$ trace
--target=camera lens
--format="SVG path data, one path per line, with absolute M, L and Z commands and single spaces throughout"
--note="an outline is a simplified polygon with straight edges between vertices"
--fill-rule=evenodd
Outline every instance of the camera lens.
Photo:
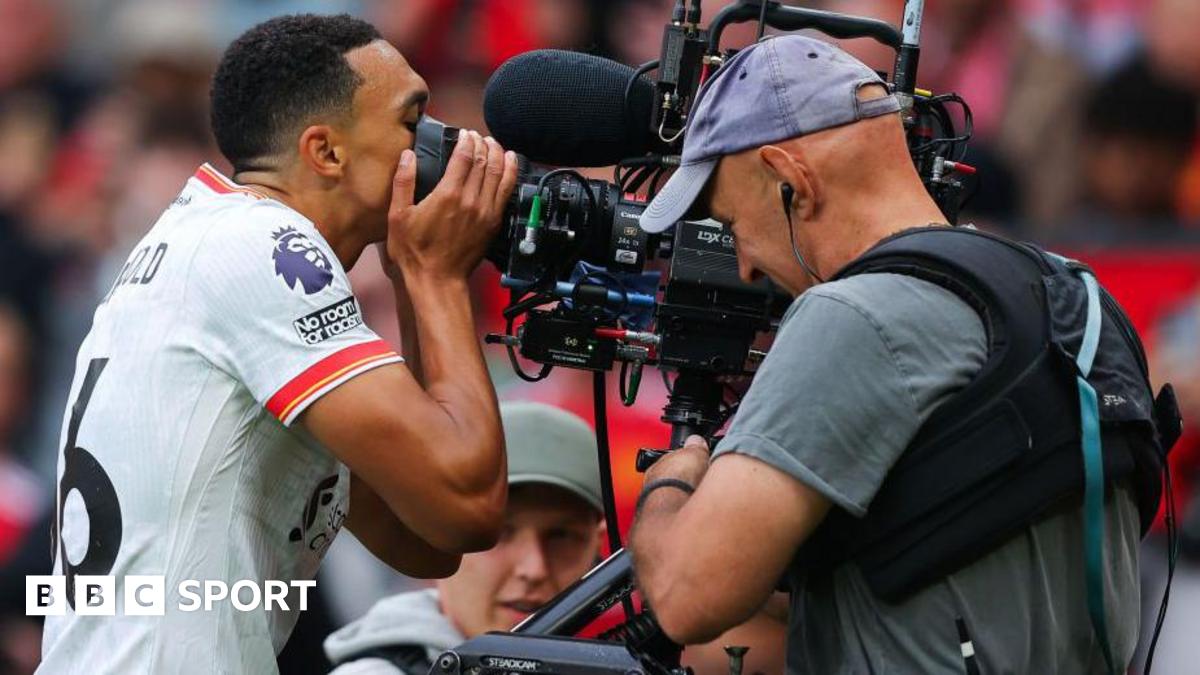
M 417 156 L 417 182 L 415 196 L 415 201 L 420 202 L 434 189 L 444 173 L 458 137 L 459 128 L 448 126 L 429 116 L 423 116 L 417 125 L 414 150 Z
M 544 280 L 545 275 L 567 273 L 576 261 L 582 260 L 616 272 L 640 272 L 654 243 L 636 224 L 645 204 L 622 199 L 615 184 L 574 175 L 553 176 L 551 180 L 541 180 L 548 172 L 544 169 L 533 169 L 526 158 L 518 154 L 518 184 L 506 209 L 499 234 L 488 250 L 487 258 L 508 276 L 530 282 Z M 418 122 L 414 149 L 417 156 L 416 200 L 420 201 L 434 189 L 443 176 L 458 139 L 459 130 L 426 115 Z M 541 195 L 540 220 L 535 224 L 537 243 L 527 236 L 534 195 Z

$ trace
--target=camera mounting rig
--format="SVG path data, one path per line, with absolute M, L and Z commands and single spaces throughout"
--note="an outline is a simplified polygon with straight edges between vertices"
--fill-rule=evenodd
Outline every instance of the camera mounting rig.
M 789 300 L 765 280 L 750 285 L 739 280 L 733 237 L 714 221 L 681 221 L 669 235 L 648 235 L 639 229 L 637 219 L 671 168 L 677 166 L 690 110 L 702 85 L 736 52 L 719 48 L 723 33 L 729 25 L 757 21 L 760 39 L 768 26 L 781 31 L 815 30 L 836 38 L 871 38 L 897 51 L 890 89 L 899 99 L 910 152 L 923 182 L 949 221 L 954 224 L 975 170 L 961 161 L 973 129 L 970 110 L 956 94 L 937 95 L 915 87 L 924 0 L 906 0 L 901 30 L 881 20 L 784 5 L 776 0 L 739 0 L 722 8 L 707 27 L 701 27 L 701 0 L 677 0 L 663 36 L 661 58 L 634 69 L 625 91 L 625 115 L 632 121 L 630 98 L 639 77 L 656 70 L 650 133 L 669 151 L 624 159 L 615 167 L 614 183 L 590 180 L 568 168 L 536 173 L 525 164 L 501 234 L 488 253 L 513 297 L 504 312 L 506 332 L 487 336 L 487 342 L 505 346 L 516 374 L 530 382 L 545 378 L 555 366 L 592 371 L 597 440 L 611 556 L 508 633 L 484 634 L 438 656 L 430 673 L 440 675 L 481 675 L 531 672 L 567 675 L 683 675 L 691 670 L 680 665 L 681 648 L 665 636 L 645 602 L 637 612 L 633 601 L 635 586 L 629 553 L 622 549 L 615 514 L 607 435 L 605 373 L 620 363 L 620 388 L 624 405 L 633 405 L 644 366 L 657 366 L 668 383 L 668 401 L 661 419 L 671 427 L 669 448 L 678 448 L 693 433 L 712 439 L 737 408 L 729 399 L 731 379 L 747 379 L 764 354 L 751 348 L 759 334 L 773 331 Z M 419 157 L 446 157 L 456 130 L 427 124 L 418 130 Z M 594 640 L 574 637 L 597 618 L 619 603 L 626 620 Z M 643 273 L 645 262 L 657 257 L 671 260 L 664 280 Z M 639 450 L 637 469 L 643 471 L 668 450 Z M 516 353 L 542 366 L 536 375 L 524 372 Z M 729 650 L 732 672 L 739 672 L 743 648 Z M 961 106 L 964 128 L 958 132 L 949 105 Z M 439 176 L 436 172 L 418 177 L 429 189 Z

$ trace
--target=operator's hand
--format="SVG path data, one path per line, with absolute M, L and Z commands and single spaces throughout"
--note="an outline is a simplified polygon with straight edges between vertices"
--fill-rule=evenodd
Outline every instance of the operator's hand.
M 404 150 L 394 179 L 392 200 L 388 216 L 387 258 L 394 263 L 406 274 L 426 274 L 444 278 L 465 278 L 478 264 L 496 233 L 509 196 L 517 181 L 517 161 L 514 153 L 505 151 L 494 139 L 481 137 L 477 132 L 462 130 L 444 175 L 432 193 L 418 204 L 413 204 L 416 181 L 416 154 L 411 150 Z
M 645 474 L 645 483 L 662 478 L 673 478 L 682 480 L 695 487 L 699 485 L 709 467 L 710 461 L 710 452 L 706 441 L 700 435 L 692 435 L 687 438 L 683 446 L 666 454 L 657 461 Z

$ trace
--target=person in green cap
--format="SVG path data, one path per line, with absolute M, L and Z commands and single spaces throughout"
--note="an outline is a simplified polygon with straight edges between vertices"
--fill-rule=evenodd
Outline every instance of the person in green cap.
M 458 572 L 432 588 L 400 594 L 380 600 L 365 616 L 330 635 L 323 644 L 328 657 L 336 666 L 334 675 L 391 675 L 429 672 L 432 660 L 441 652 L 486 631 L 508 630 L 585 573 L 598 559 L 604 534 L 598 461 L 592 428 L 578 416 L 542 403 L 510 402 L 500 405 L 508 456 L 509 493 L 504 527 L 498 545 L 487 551 L 464 555 Z

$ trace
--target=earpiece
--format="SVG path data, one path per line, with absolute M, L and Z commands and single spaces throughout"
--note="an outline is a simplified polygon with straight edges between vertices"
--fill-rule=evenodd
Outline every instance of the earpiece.
M 815 271 L 805 260 L 799 250 L 794 237 L 791 208 L 791 206 L 795 193 L 795 189 L 788 182 L 783 182 L 780 186 L 780 190 L 782 205 L 788 226 L 788 235 L 795 258 L 804 270 L 818 283 L 823 283 L 824 279 L 819 275 Z

